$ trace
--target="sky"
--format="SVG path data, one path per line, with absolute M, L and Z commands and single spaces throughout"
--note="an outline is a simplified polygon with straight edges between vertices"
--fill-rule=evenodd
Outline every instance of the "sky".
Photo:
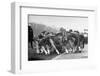
M 79 32 L 83 32 L 85 30 L 83 29 L 88 29 L 88 18 L 84 17 L 78 17 L 64 16 L 66 17 L 60 16 L 51 16 L 37 15 L 29 15 L 29 21 L 28 19 L 29 23 L 33 23 L 31 22 L 35 23 L 34 22 L 36 23 L 43 24 L 47 26 L 49 26 L 56 29 L 60 29 L 62 27 L 66 29 L 67 30 L 71 29 L 81 31 Z

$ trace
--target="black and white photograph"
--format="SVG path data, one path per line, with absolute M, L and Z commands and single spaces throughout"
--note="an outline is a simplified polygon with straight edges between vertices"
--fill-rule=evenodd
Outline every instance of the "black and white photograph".
M 88 58 L 88 17 L 74 16 L 68 16 L 52 15 L 40 15 L 32 14 L 28 14 L 28 24 L 27 22 L 28 30 L 28 61 L 49 60 L 54 60 L 69 59 L 73 59 Z

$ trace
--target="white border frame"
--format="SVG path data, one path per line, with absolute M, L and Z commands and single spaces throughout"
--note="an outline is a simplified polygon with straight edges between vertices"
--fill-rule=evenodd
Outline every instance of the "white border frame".
M 22 8 L 33 8 L 38 9 L 36 8 L 45 9 L 55 10 L 64 11 L 68 10 L 71 11 L 81 11 L 80 15 L 78 16 L 85 16 L 89 17 L 89 15 L 90 14 L 90 16 L 92 18 L 89 22 L 91 25 L 91 27 L 89 27 L 90 31 L 89 34 L 90 32 L 89 36 L 92 37 L 94 38 L 91 38 L 93 39 L 89 38 L 90 42 L 90 44 L 91 44 L 91 40 L 95 40 L 94 37 L 93 36 L 95 36 L 96 35 L 95 33 L 96 29 L 95 24 L 96 20 L 95 22 L 96 18 L 96 9 L 94 8 L 88 7 L 90 8 L 84 7 L 67 6 L 67 8 L 62 8 L 54 7 L 56 8 L 51 7 L 47 7 L 41 6 L 37 7 L 33 5 L 35 4 L 21 3 L 14 3 L 16 2 L 12 3 L 11 8 L 12 9 L 11 12 L 11 18 L 12 16 L 11 20 L 12 18 L 11 22 L 12 21 L 11 25 L 12 23 L 11 30 L 12 30 L 11 35 L 11 42 L 12 40 L 11 45 L 12 43 L 11 48 L 12 46 L 11 53 L 11 70 L 13 73 L 17 73 L 30 72 L 30 71 L 33 72 L 40 72 L 40 71 L 38 68 L 37 71 L 34 71 L 35 70 L 31 68 L 27 70 L 30 70 L 28 71 L 23 69 L 22 66 L 23 66 L 22 61 L 22 57 L 21 59 L 22 54 L 21 49 L 22 51 L 22 46 L 23 42 L 22 44 L 21 39 L 23 34 L 22 33 L 21 34 L 23 25 L 22 20 L 23 20 L 21 16 L 22 16 Z M 88 59 L 80 60 L 76 61 L 78 60 L 73 60 L 67 61 L 67 62 L 63 60 L 55 61 L 51 62 L 53 61 L 45 61 L 46 62 L 46 66 L 50 65 L 51 64 L 55 64 L 59 62 L 56 67 L 56 69 L 60 69 L 58 68 L 62 69 L 61 67 L 57 68 L 57 66 L 58 66 L 63 63 L 64 63 L 65 66 L 66 64 L 65 65 L 66 62 L 69 66 L 71 64 L 74 66 L 70 66 L 65 68 L 64 69 L 70 68 L 75 67 L 73 68 L 78 67 L 84 67 L 84 66 L 87 67 L 85 66 L 89 67 L 90 63 L 92 67 L 95 63 L 91 64 L 91 61 L 92 63 L 95 57 L 94 58 L 90 56 L 90 62 Z M 49 68 L 53 66 L 51 66 L 49 67 L 48 67 L 44 69 L 43 70 L 43 71 L 47 71 L 47 70 L 49 71 L 55 69 L 55 68 Z M 44 60 L 43 62 L 35 62 L 33 61 L 32 63 L 38 64 L 40 63 L 41 65 L 39 66 L 44 65 Z M 93 14 L 87 13 L 89 14 L 84 13 L 81 12 L 85 12 L 83 11 L 92 12 L 92 13 Z M 73 65 L 73 62 L 74 63 L 79 63 L 80 65 Z M 76 14 L 77 16 L 77 13 L 73 14 L 75 15 Z M 90 45 L 91 48 L 93 45 Z M 28 65 L 25 63 L 28 67 L 29 65 Z M 26 11 L 25 15 L 27 13 Z M 93 55 L 93 53 L 90 54 Z M 82 64 L 83 63 L 84 63 L 84 65 Z M 81 62 L 82 62 L 81 64 L 80 62 Z M 34 64 L 31 65 L 32 66 Z M 31 71 L 32 69 L 33 71 Z M 92 34 L 93 32 L 93 35 Z M 85 63 L 86 62 L 88 63 Z

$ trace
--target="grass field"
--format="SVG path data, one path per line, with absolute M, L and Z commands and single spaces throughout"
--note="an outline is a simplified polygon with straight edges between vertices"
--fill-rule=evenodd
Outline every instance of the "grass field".
M 66 59 L 73 59 L 86 58 L 88 57 L 88 45 L 85 45 L 85 47 L 81 53 L 72 53 L 70 54 L 62 53 L 58 55 L 57 56 L 56 52 L 52 52 L 51 54 L 47 55 L 43 54 L 45 53 L 39 54 L 37 54 L 32 48 L 28 48 L 28 59 L 29 61 L 42 60 L 53 60 Z

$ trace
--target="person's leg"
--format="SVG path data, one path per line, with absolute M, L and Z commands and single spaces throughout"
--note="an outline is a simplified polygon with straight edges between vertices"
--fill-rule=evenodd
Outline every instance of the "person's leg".
M 48 53 L 45 49 L 43 45 L 42 47 L 43 52 L 44 50 L 45 55 L 49 54 Z
M 57 54 L 61 54 L 59 52 L 54 44 L 54 43 L 52 39 L 50 39 L 50 42 L 52 46 L 55 50 Z
M 67 49 L 64 50 L 66 51 L 64 52 L 69 53 Z
M 31 47 L 33 50 L 33 44 L 31 40 L 30 44 L 31 42 Z
M 40 53 L 39 49 L 39 45 L 37 41 L 36 42 L 36 49 L 37 53 Z
M 48 54 L 50 54 L 49 46 L 47 44 L 46 47 Z

